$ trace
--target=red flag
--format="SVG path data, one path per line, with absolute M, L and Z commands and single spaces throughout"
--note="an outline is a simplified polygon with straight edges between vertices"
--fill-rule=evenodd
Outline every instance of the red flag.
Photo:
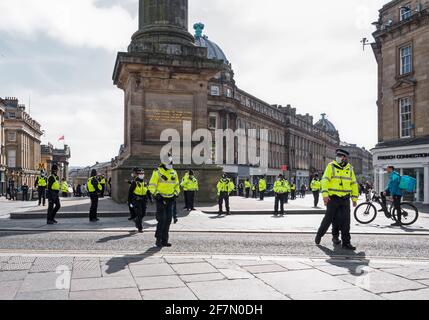
M 65 139 L 64 135 L 62 136 L 57 140 L 60 141 L 64 141 Z

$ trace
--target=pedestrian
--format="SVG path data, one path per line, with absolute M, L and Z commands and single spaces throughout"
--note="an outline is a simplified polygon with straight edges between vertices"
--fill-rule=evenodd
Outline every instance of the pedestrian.
M 256 199 L 257 197 L 257 186 L 254 184 L 252 184 L 252 198 Z
M 229 202 L 230 194 L 233 192 L 234 188 L 234 183 L 229 179 L 225 173 L 224 173 L 221 178 L 217 185 L 217 191 L 218 199 L 219 211 L 218 216 L 224 215 L 223 214 L 223 203 L 225 202 L 226 215 L 230 215 L 230 206 Z
M 195 197 L 195 193 L 199 190 L 199 186 L 197 178 L 194 176 L 194 172 L 190 169 L 185 175 L 182 180 L 181 185 L 183 189 L 184 193 L 185 205 L 185 210 L 190 211 L 196 210 L 194 206 Z M 174 223 L 177 223 L 177 216 L 174 220 Z
M 318 174 L 315 174 L 314 178 L 311 183 L 310 187 L 313 194 L 314 202 L 314 208 L 318 208 L 319 198 L 320 193 L 321 189 L 321 183 Z
M 135 225 L 139 233 L 143 233 L 143 220 L 146 215 L 147 205 L 148 199 L 152 204 L 152 198 L 147 185 L 144 180 L 145 176 L 143 169 L 137 169 L 136 176 L 135 180 L 131 183 L 130 190 L 132 193 L 132 198 L 130 206 L 134 209 L 135 215 Z
M 82 198 L 82 186 L 79 184 L 78 183 L 76 190 L 76 196 L 80 198 L 81 196 Z
M 301 189 L 301 198 L 305 198 L 306 193 L 307 189 L 306 185 L 303 183 L 301 186 L 300 191 Z
M 82 195 L 83 197 L 87 197 L 87 188 L 86 184 L 83 184 L 82 189 Z
M 110 176 L 108 180 L 109 190 L 109 197 L 111 197 L 112 191 L 111 185 L 112 186 L 111 180 L 112 180 Z
M 267 178 L 263 177 L 259 180 L 259 188 L 260 201 L 262 201 L 264 200 L 265 192 L 267 188 L 266 179 Z
M 40 173 L 40 174 L 36 179 L 35 184 L 35 188 L 37 188 L 38 194 L 38 205 L 39 207 L 42 203 L 44 207 L 45 206 L 46 198 L 46 192 L 47 180 L 45 174 L 46 173 L 42 170 Z
M 275 207 L 274 211 L 275 211 L 274 215 L 278 217 L 279 211 L 279 202 L 280 204 L 280 216 L 284 216 L 285 212 L 284 209 L 285 197 L 287 189 L 287 182 L 282 174 L 280 174 L 277 180 L 274 184 L 275 202 Z
M 286 179 L 285 178 L 286 190 L 285 197 L 284 197 L 286 205 L 287 203 L 288 205 L 289 200 L 289 196 L 291 192 L 291 186 L 288 180 Z
M 100 220 L 97 216 L 98 204 L 99 199 L 99 195 L 102 191 L 102 187 L 98 179 L 97 178 L 97 171 L 94 169 L 92 169 L 91 174 L 87 181 L 87 186 L 90 197 L 91 204 L 89 214 L 89 221 L 92 222 L 96 222 Z
M 243 196 L 244 194 L 244 186 L 242 182 L 239 182 L 238 189 L 238 196 Z
M 315 241 L 318 246 L 332 223 L 332 228 L 333 242 L 338 246 L 341 242 L 339 239 L 339 231 L 341 231 L 342 243 L 343 249 L 352 250 L 357 250 L 351 243 L 350 228 L 351 219 L 350 216 L 350 200 L 352 200 L 354 208 L 357 206 L 358 194 L 358 187 L 354 170 L 348 160 L 349 154 L 346 150 L 336 149 L 336 159 L 328 164 L 322 179 L 322 192 L 324 203 L 327 208 L 325 216 L 318 231 Z
M 296 183 L 295 179 L 293 179 L 291 185 L 290 184 L 291 194 L 291 200 L 296 200 Z
M 9 196 L 9 200 L 14 201 L 16 199 L 15 186 L 15 182 L 12 178 L 10 179 L 9 180 L 9 185 L 8 190 Z
M 169 247 L 173 246 L 169 242 L 169 232 L 173 216 L 173 208 L 174 202 L 180 193 L 180 186 L 178 174 L 173 167 L 173 158 L 169 154 L 168 163 L 161 163 L 158 168 L 153 173 L 149 183 L 149 190 L 150 192 L 156 200 L 157 211 L 156 218 L 158 223 L 155 235 L 156 239 L 156 246 L 160 248 L 165 247 Z
M 106 180 L 104 175 L 102 175 L 99 177 L 99 181 L 102 189 L 100 193 L 100 198 L 104 198 L 106 187 Z
M 131 174 L 131 181 L 128 181 L 129 186 L 130 184 L 128 195 L 128 200 L 127 202 L 130 214 L 130 218 L 127 219 L 130 221 L 135 220 L 136 218 L 136 213 L 132 202 L 134 197 L 132 188 L 133 184 L 138 176 L 138 172 L 139 168 L 133 168 L 133 170 Z
M 250 191 L 252 187 L 252 185 L 249 178 L 247 178 L 245 182 L 245 197 L 248 199 L 250 196 Z
M 59 178 L 57 174 L 58 172 L 58 165 L 54 164 L 51 169 L 51 174 L 48 179 L 47 188 L 48 207 L 47 220 L 47 225 L 51 225 L 59 223 L 55 220 L 56 215 L 61 207 L 60 201 L 59 197 L 60 189 L 61 188 Z
M 401 206 L 400 206 L 403 194 L 399 186 L 400 186 L 401 177 L 399 173 L 396 172 L 394 166 L 388 166 L 385 171 L 390 175 L 388 184 L 385 190 L 385 196 L 392 196 L 393 198 L 393 205 L 397 215 L 397 221 L 390 226 L 402 226 L 401 219 L 402 221 Z M 385 197 L 384 197 L 383 201 L 385 202 Z
M 67 198 L 68 196 L 68 191 L 69 187 L 67 182 L 65 178 L 62 178 L 61 183 L 61 188 L 62 196 L 63 198 Z
M 23 184 L 21 188 L 22 192 L 22 201 L 28 201 L 28 194 L 29 188 L 26 182 L 25 181 L 24 186 Z

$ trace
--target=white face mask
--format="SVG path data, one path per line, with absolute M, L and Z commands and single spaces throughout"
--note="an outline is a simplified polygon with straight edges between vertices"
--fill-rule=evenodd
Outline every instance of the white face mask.
M 140 175 L 137 177 L 141 180 L 143 180 L 145 176 L 146 175 Z
M 336 161 L 339 165 L 340 164 L 343 162 L 342 157 L 338 157 L 337 155 L 336 160 Z
M 170 164 L 166 164 L 166 168 L 169 170 L 173 168 L 173 166 L 170 162 Z

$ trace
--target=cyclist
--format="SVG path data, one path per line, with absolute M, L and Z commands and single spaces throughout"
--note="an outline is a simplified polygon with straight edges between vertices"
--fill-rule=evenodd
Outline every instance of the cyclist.
M 401 210 L 400 206 L 403 194 L 399 186 L 400 184 L 401 176 L 395 171 L 395 167 L 393 166 L 388 166 L 386 170 L 389 175 L 390 173 L 390 177 L 388 185 L 385 191 L 385 195 L 388 196 L 392 196 L 393 198 L 393 202 L 394 210 L 396 210 L 397 216 L 397 221 L 393 224 L 390 226 L 402 226 L 401 219 Z

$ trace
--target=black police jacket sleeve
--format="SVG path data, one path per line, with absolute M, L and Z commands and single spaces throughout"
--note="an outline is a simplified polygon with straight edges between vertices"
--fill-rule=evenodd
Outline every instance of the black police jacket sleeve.
M 95 190 L 95 193 L 101 192 L 100 191 L 98 188 L 98 184 L 99 182 L 97 178 L 95 177 L 94 176 L 91 180 L 91 184 L 92 184 Z
M 37 177 L 35 181 L 34 187 L 37 188 L 38 186 L 39 177 Z
M 128 198 L 128 203 L 131 203 L 133 199 L 133 197 L 134 191 L 136 187 L 136 182 L 134 181 L 132 181 L 129 189 Z

